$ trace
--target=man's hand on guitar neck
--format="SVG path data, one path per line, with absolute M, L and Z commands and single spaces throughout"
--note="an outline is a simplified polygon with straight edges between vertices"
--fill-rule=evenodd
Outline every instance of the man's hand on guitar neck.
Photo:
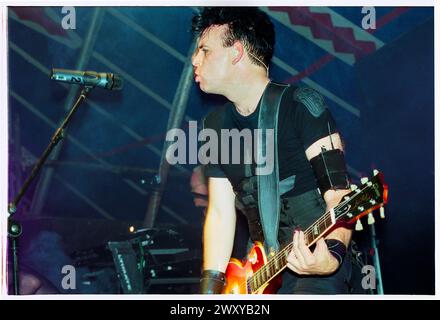
M 343 257 L 334 252 L 342 249 L 346 249 L 350 243 L 352 231 L 341 227 L 335 229 L 327 236 L 325 240 L 322 238 L 317 241 L 315 249 L 313 252 L 307 247 L 303 231 L 295 231 L 293 239 L 293 247 L 287 259 L 288 267 L 297 274 L 306 275 L 329 275 L 335 272 L 339 268 L 340 262 L 337 257 L 343 260 Z M 351 191 L 349 190 L 329 190 L 323 195 L 328 209 L 332 208 L 338 204 L 343 196 Z M 340 247 L 335 250 L 329 251 L 326 240 L 331 240 Z
M 327 275 L 331 274 L 337 270 L 339 266 L 339 262 L 330 252 L 324 239 L 322 238 L 317 241 L 315 249 L 313 252 L 309 249 L 305 242 L 304 233 L 301 231 L 295 231 L 293 239 L 293 247 L 287 259 L 288 264 L 287 265 L 291 270 L 298 274 L 305 275 Z

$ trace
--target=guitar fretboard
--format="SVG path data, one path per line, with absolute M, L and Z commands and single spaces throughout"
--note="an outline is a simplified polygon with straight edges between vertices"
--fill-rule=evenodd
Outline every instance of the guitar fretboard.
M 376 171 L 372 179 L 363 181 L 361 189 L 354 188 L 351 193 L 344 196 L 344 200 L 339 203 L 332 211 L 328 211 L 304 231 L 306 246 L 311 246 L 341 219 L 349 220 L 353 223 L 356 220 L 372 211 L 381 207 L 387 202 L 388 194 L 388 187 L 383 180 L 383 175 Z M 293 247 L 293 241 L 277 253 L 272 256 L 268 255 L 268 262 L 253 274 L 247 278 L 246 283 L 248 292 L 256 293 L 262 286 L 268 282 L 279 273 L 287 266 L 287 258 Z
M 248 279 L 248 288 L 250 288 L 252 292 L 256 291 L 280 272 L 287 266 L 287 257 L 292 249 L 293 245 L 293 242 L 291 242 L 272 257 L 268 257 L 270 260 L 262 267 L 250 277 Z M 325 214 L 309 227 L 308 227 L 304 233 L 305 237 L 306 245 L 310 246 L 318 240 L 323 233 L 327 231 L 330 227 L 334 225 L 334 215 L 333 218 L 331 212 L 326 212 Z

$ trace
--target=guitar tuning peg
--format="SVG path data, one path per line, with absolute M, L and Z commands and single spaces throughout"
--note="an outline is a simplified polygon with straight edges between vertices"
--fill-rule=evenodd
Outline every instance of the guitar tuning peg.
M 375 176 L 380 172 L 376 169 L 373 170 L 373 175 Z
M 361 231 L 363 230 L 363 226 L 360 220 L 357 220 L 355 228 L 356 231 Z
M 383 220 L 385 217 L 385 211 L 383 205 L 382 208 L 381 206 L 379 210 L 380 212 L 380 216 Z
M 361 184 L 366 184 L 368 182 L 368 178 L 366 177 L 362 177 L 360 181 L 361 181 Z
M 351 184 L 350 187 L 351 191 L 353 191 L 357 189 L 358 188 L 357 185 L 353 184 Z
M 368 224 L 370 225 L 375 223 L 375 221 L 374 217 L 372 213 L 369 213 L 368 216 Z

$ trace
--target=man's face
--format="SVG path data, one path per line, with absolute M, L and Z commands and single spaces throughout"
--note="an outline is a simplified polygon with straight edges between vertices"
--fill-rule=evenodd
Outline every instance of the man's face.
M 231 64 L 230 59 L 231 48 L 224 48 L 222 44 L 223 42 L 223 36 L 227 28 L 226 24 L 221 26 L 212 26 L 206 30 L 199 39 L 197 47 L 192 57 L 192 62 L 194 69 L 195 81 L 199 84 L 202 91 L 208 93 L 223 94 L 222 89 L 227 82 Z

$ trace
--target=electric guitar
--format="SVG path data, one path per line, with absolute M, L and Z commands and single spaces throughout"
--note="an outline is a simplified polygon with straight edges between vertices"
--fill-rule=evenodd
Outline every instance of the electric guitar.
M 345 195 L 338 205 L 323 215 L 309 227 L 304 231 L 306 243 L 308 247 L 312 246 L 317 240 L 326 235 L 336 228 L 342 226 L 350 226 L 357 222 L 356 226 L 356 230 L 361 229 L 360 218 L 368 214 L 368 224 L 374 223 L 373 211 L 379 208 L 383 219 L 383 206 L 387 203 L 388 193 L 388 186 L 384 183 L 383 174 L 374 169 L 374 175 L 371 179 L 365 178 L 361 179 L 362 186 L 352 185 L 352 190 L 349 194 Z M 261 243 L 256 242 L 248 255 L 248 260 L 244 262 L 234 258 L 231 259 L 226 270 L 226 285 L 223 291 L 224 294 L 262 294 L 275 293 L 281 285 L 281 278 L 280 273 L 287 265 L 287 257 L 292 249 L 294 243 L 290 243 L 278 252 L 269 257 L 265 253 L 264 247 Z

